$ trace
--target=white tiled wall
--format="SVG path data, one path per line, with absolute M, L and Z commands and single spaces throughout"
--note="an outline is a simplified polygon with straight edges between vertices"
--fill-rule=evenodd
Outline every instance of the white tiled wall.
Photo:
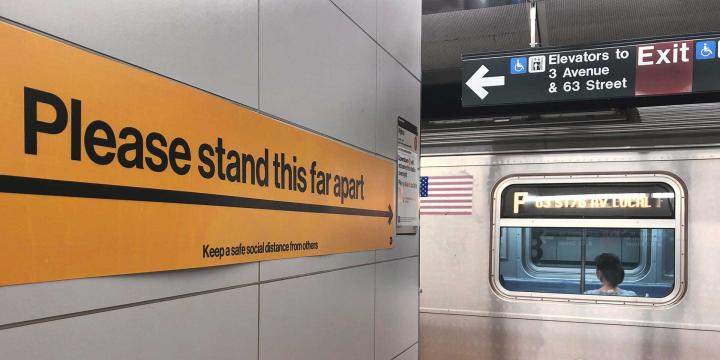
M 63 281 L 0 288 L 0 359 L 393 359 L 417 359 L 417 300 L 419 247 L 418 236 L 399 235 L 393 249 L 284 260 L 202 269 Z M 420 125 L 420 34 L 421 0 L 103 0 L 8 0 L 0 1 L 0 16 L 216 94 L 380 156 L 396 159 L 397 116 Z
M 374 281 L 375 269 L 373 264 L 356 268 L 334 271 L 313 276 L 307 276 L 265 284 L 260 286 L 260 358 L 271 360 L 294 359 L 298 360 L 371 359 L 373 355 L 373 341 Z
M 420 82 L 415 78 L 396 61 L 383 49 L 377 48 L 378 64 L 378 87 L 377 91 L 378 103 L 378 112 L 376 130 L 376 148 L 377 152 L 391 158 L 396 158 L 397 150 L 396 142 L 397 136 L 396 132 L 397 118 L 401 117 L 419 127 L 420 123 L 420 101 L 421 89 Z
M 35 360 L 52 359 L 103 359 L 107 360 L 148 359 L 218 359 L 257 359 L 257 316 L 258 286 L 243 288 L 116 310 L 8 329 L 0 331 L 0 359 L 31 359 Z
M 419 79 L 421 75 L 421 39 L 420 35 L 421 31 L 421 18 L 420 14 L 422 10 L 422 2 L 414 0 L 377 0 L 378 18 L 378 42 L 382 46 Z
M 260 8 L 260 110 L 286 119 L 361 148 L 374 150 L 374 127 L 367 125 L 374 122 L 376 116 L 375 43 L 333 5 L 327 0 L 261 0 Z
M 305 257 L 282 260 L 265 261 L 260 263 L 260 280 L 264 281 L 308 274 L 353 266 L 365 265 L 375 262 L 375 251 L 365 251 L 363 252 L 355 252 L 312 257 Z
M 416 310 L 418 306 L 418 288 L 417 281 L 419 274 L 419 265 L 417 256 L 399 260 L 380 263 L 376 265 L 376 295 L 375 330 L 375 351 L 376 359 L 388 359 L 400 353 L 412 344 L 418 340 L 418 315 Z
M 0 4 L 0 16 L 16 21 L 97 51 L 253 107 L 257 107 L 257 83 L 258 6 L 256 0 L 206 0 L 202 1 L 186 0 L 163 0 L 157 1 L 135 0 L 65 0 L 61 1 L 43 0 L 2 0 Z
M 0 287 L 0 326 L 11 323 L 26 321 L 127 304 L 247 284 L 256 283 L 258 278 L 258 262 L 257 263 L 199 269 L 161 272 L 134 275 L 106 277 Z M 3 334 L 0 329 L 0 339 Z

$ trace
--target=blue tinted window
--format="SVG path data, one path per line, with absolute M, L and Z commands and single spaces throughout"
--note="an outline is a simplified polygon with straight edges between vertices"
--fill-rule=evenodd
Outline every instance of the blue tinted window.
M 502 227 L 500 233 L 500 283 L 506 289 L 512 291 L 569 294 L 636 296 L 655 298 L 663 298 L 672 292 L 674 284 L 675 254 L 675 229 L 586 228 Z

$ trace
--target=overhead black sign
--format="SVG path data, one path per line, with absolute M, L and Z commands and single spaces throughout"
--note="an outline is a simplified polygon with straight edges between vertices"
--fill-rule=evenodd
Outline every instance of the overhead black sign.
M 573 101 L 578 100 L 603 100 L 625 98 L 676 95 L 720 91 L 720 33 L 712 36 L 693 38 L 680 38 L 652 41 L 646 40 L 579 49 L 535 49 L 502 54 L 463 56 L 463 76 L 462 105 L 468 107 Z
M 508 218 L 610 218 L 673 219 L 675 215 L 675 194 L 672 188 L 664 183 L 624 183 L 602 184 L 594 183 L 580 184 L 521 184 L 511 185 L 502 192 L 501 217 Z

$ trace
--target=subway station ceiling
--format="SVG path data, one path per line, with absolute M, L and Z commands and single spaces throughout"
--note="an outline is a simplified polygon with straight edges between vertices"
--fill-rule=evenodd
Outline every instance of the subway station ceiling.
M 446 114 L 433 105 L 459 99 L 460 83 L 460 60 L 462 54 L 530 48 L 529 5 L 522 0 L 423 0 L 422 41 L 423 118 L 445 118 L 456 116 L 451 112 Z M 543 0 L 538 2 L 538 23 L 541 46 L 547 47 L 579 45 L 635 38 L 713 32 L 720 32 L 720 0 Z
M 539 31 L 542 47 L 588 44 L 633 38 L 720 31 L 720 0 L 545 0 L 538 3 Z M 500 4 L 518 0 L 474 0 L 425 0 L 422 27 L 422 60 L 423 82 L 427 84 L 459 81 L 455 73 L 459 71 L 461 54 L 465 53 L 520 49 L 529 47 L 530 40 L 529 19 L 529 7 L 526 3 L 500 6 L 479 7 L 484 4 Z

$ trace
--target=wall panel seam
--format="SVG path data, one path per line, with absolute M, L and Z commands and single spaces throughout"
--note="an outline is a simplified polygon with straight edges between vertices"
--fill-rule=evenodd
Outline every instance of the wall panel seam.
M 420 83 L 422 83 L 421 79 L 419 78 L 402 63 L 391 53 L 381 45 L 382 44 L 377 43 L 377 46 L 381 49 L 389 56 L 398 64 L 409 74 L 417 81 Z
M 408 259 L 412 258 L 419 257 L 419 254 L 407 256 L 370 262 L 368 263 L 364 263 L 342 267 L 329 269 L 306 273 L 288 276 L 284 277 L 280 277 L 264 280 L 259 283 L 264 284 L 273 282 L 287 280 L 307 276 L 311 276 L 331 272 L 349 269 L 376 264 L 379 264 L 394 261 Z
M 392 356 L 392 360 L 393 360 L 399 357 L 414 347 L 414 346 L 419 344 L 419 341 L 416 341 L 408 347 L 403 350 L 398 354 L 393 357 Z
M 96 314 L 112 311 L 119 310 L 153 304 L 204 295 L 233 290 L 254 286 L 259 286 L 259 283 L 249 283 L 247 284 L 237 285 L 220 288 L 201 291 L 153 299 L 94 309 L 81 311 L 29 320 L 16 322 L 0 325 L 0 331 L 20 327 L 55 321 Z
M 29 320 L 19 321 L 0 325 L 0 331 L 18 327 L 33 325 L 47 322 L 56 321 L 106 312 L 153 304 L 221 292 L 233 290 L 253 286 L 260 286 L 266 284 L 299 278 L 312 276 L 345 270 L 387 262 L 419 257 L 418 255 L 404 257 L 373 262 L 307 273 L 284 277 L 271 279 L 250 283 L 200 291 L 170 296 L 140 301 L 117 305 L 50 316 Z
M 368 38 L 376 44 L 376 46 L 382 49 L 404 69 L 414 78 L 419 82 L 422 82 L 418 77 L 384 47 L 364 29 L 360 25 L 332 0 L 327 0 L 334 6 L 346 17 L 365 34 Z M 377 12 L 377 5 L 376 8 L 376 34 L 377 32 L 377 25 L 378 21 Z

